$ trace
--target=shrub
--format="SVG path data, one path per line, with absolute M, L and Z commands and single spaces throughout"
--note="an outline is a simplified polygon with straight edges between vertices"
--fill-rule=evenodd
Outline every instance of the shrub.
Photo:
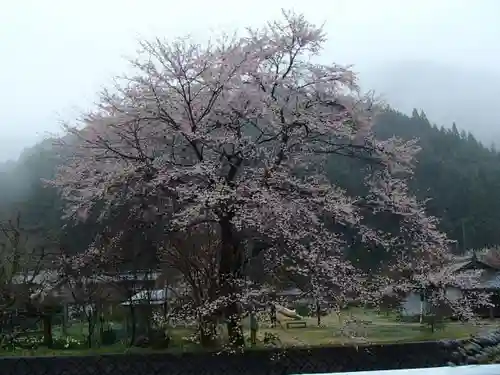
M 171 339 L 169 335 L 164 332 L 166 331 L 162 330 L 153 330 L 151 334 L 150 345 L 153 349 L 166 349 L 169 347 Z
M 34 350 L 44 345 L 43 336 L 37 335 L 19 337 L 12 340 L 8 340 L 2 345 L 2 349 L 8 351 L 13 351 L 18 348 Z M 87 347 L 87 342 L 79 340 L 69 336 L 64 337 L 54 337 L 52 341 L 52 348 L 60 350 L 71 350 L 85 348 Z
M 301 316 L 309 316 L 311 310 L 308 304 L 302 303 L 295 305 L 295 307 L 296 313 Z
M 65 350 L 72 350 L 85 348 L 89 345 L 86 342 L 78 340 L 68 336 L 68 337 L 53 338 L 52 348 L 54 349 Z
M 102 332 L 101 339 L 101 343 L 106 346 L 115 344 L 117 340 L 117 336 L 115 331 L 111 328 L 108 328 Z
M 271 332 L 264 332 L 264 336 L 263 341 L 264 345 L 269 346 L 279 346 L 281 343 L 279 336 Z
M 423 322 L 427 329 L 430 329 L 432 333 L 433 332 L 444 329 L 446 324 L 446 319 L 442 316 L 438 314 L 431 314 L 424 316 L 423 321 Z
M 141 335 L 137 337 L 134 342 L 134 346 L 144 348 L 148 347 L 150 342 L 149 338 L 145 335 Z

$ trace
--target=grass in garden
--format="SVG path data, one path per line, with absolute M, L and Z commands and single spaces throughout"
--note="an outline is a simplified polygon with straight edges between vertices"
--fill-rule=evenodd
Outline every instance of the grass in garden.
M 494 326 L 495 321 L 485 321 L 480 324 L 457 322 L 447 322 L 443 327 L 432 332 L 430 328 L 419 323 L 411 323 L 398 321 L 395 314 L 379 314 L 375 311 L 358 309 L 352 309 L 341 314 L 340 319 L 335 313 L 321 318 L 321 327 L 318 327 L 316 318 L 305 317 L 307 328 L 296 328 L 286 329 L 286 322 L 292 319 L 282 319 L 281 324 L 274 329 L 265 324 L 261 324 L 258 335 L 261 341 L 267 331 L 279 337 L 282 346 L 316 346 L 361 343 L 388 343 L 467 338 L 488 326 Z M 353 315 L 365 324 L 346 324 L 345 321 Z
M 279 346 L 318 346 L 372 343 L 387 343 L 425 341 L 448 339 L 467 338 L 486 328 L 495 326 L 497 322 L 488 319 L 478 324 L 455 322 L 447 322 L 443 327 L 432 332 L 427 326 L 416 323 L 410 323 L 398 321 L 396 314 L 380 314 L 373 310 L 351 309 L 342 313 L 340 317 L 336 314 L 332 314 L 322 317 L 320 328 L 315 317 L 305 317 L 307 328 L 286 328 L 286 322 L 292 320 L 283 317 L 279 318 L 280 323 L 273 329 L 265 320 L 259 323 L 258 339 L 259 343 L 256 347 L 262 347 L 265 336 L 271 334 L 279 339 Z M 0 352 L 0 355 L 14 355 L 18 356 L 41 355 L 51 356 L 56 355 L 84 355 L 112 353 L 148 352 L 152 349 L 130 348 L 127 344 L 126 336 L 121 335 L 120 342 L 113 345 L 86 349 L 88 348 L 70 350 L 66 349 L 55 350 L 42 347 L 32 350 L 16 350 L 12 352 Z M 168 351 L 174 353 L 189 351 L 200 350 L 198 346 L 185 338 L 194 332 L 194 328 L 178 328 L 169 329 L 172 338 L 171 347 Z M 87 331 L 86 323 L 76 323 L 67 328 L 68 336 L 83 342 Z M 353 316 L 365 323 L 348 325 L 344 322 Z M 62 337 L 61 327 L 56 326 L 53 330 L 54 337 Z M 248 319 L 244 319 L 243 324 L 246 336 L 250 335 Z M 115 328 L 123 331 L 123 327 L 115 323 Z

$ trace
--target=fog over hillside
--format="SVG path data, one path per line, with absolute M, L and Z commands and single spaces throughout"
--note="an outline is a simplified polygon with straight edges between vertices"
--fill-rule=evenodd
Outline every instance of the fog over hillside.
M 42 140 L 43 136 L 32 135 L 22 134 L 8 134 L 1 137 L 0 142 L 0 162 L 10 160 L 17 160 L 20 155 L 24 149 L 31 147 Z
M 406 113 L 411 113 L 412 109 L 416 108 L 424 110 L 431 122 L 447 127 L 451 127 L 454 121 L 458 128 L 470 131 L 488 147 L 492 142 L 500 143 L 500 113 L 498 109 L 500 97 L 500 74 L 481 70 L 474 70 L 422 60 L 423 61 L 407 61 L 395 62 L 369 68 L 361 73 L 361 82 L 364 88 L 374 89 L 379 94 L 392 106 Z
M 241 31 L 246 27 L 262 27 L 266 21 L 280 18 L 283 8 L 301 13 L 311 22 L 323 27 L 328 39 L 319 58 L 322 63 L 354 64 L 354 69 L 360 72 L 363 87 L 385 93 L 388 102 L 398 109 L 409 113 L 413 107 L 422 108 L 433 122 L 450 127 L 455 120 L 458 127 L 470 130 L 488 144 L 495 138 L 500 139 L 496 101 L 500 96 L 500 69 L 497 63 L 500 57 L 500 24 L 498 20 L 500 5 L 499 0 L 482 0 L 476 4 L 465 0 L 377 0 L 335 0 L 327 2 L 318 0 L 280 0 L 276 1 L 254 0 L 250 7 L 228 0 L 207 1 L 193 0 L 190 7 L 197 12 L 187 12 L 184 3 L 159 0 L 131 1 L 117 0 L 74 2 L 62 2 L 58 0 L 6 2 L 0 13 L 0 55 L 0 83 L 4 89 L 0 93 L 0 161 L 17 158 L 23 149 L 34 144 L 46 132 L 58 132 L 60 120 L 70 121 L 77 116 L 75 109 L 87 109 L 97 98 L 96 92 L 111 85 L 113 76 L 131 72 L 125 59 L 134 57 L 140 40 L 163 36 L 169 39 L 189 35 L 196 42 L 205 43 L 208 36 Z
M 487 146 L 500 143 L 500 112 L 498 108 L 500 97 L 500 75 L 482 70 L 472 70 L 455 66 L 436 63 L 431 61 L 422 60 L 420 61 L 397 61 L 364 68 L 359 70 L 362 88 L 366 90 L 374 90 L 379 94 L 393 107 L 403 112 L 410 114 L 414 108 L 421 109 L 426 113 L 430 121 L 444 127 L 451 127 L 454 121 L 458 128 L 470 131 Z M 31 146 L 42 139 L 43 135 L 29 135 L 25 134 L 2 137 L 0 144 L 0 160 L 16 159 L 24 148 Z

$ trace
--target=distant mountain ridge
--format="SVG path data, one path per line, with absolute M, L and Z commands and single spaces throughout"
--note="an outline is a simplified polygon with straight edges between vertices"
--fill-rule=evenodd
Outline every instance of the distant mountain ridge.
M 0 163 L 10 160 L 11 161 L 15 161 L 19 158 L 23 151 L 31 148 L 44 139 L 44 137 L 40 135 L 35 134 L 31 135 L 23 134 L 16 135 L 10 134 L 0 134 Z

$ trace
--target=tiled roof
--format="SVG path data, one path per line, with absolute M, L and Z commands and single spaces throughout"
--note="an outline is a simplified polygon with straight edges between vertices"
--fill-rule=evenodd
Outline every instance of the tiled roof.
M 482 270 L 469 270 L 461 272 L 460 274 L 456 276 L 456 279 L 461 288 L 466 289 L 470 288 L 471 289 L 500 289 L 500 271 L 488 269 Z
M 131 297 L 131 301 L 127 301 L 122 303 L 122 305 L 138 304 L 145 303 L 154 305 L 155 304 L 161 304 L 165 303 L 167 299 L 171 298 L 174 294 L 172 290 L 168 289 L 167 290 L 163 289 L 157 289 L 155 290 L 151 290 L 149 291 L 145 290 L 138 293 Z
M 486 289 L 500 289 L 500 272 L 497 272 L 495 275 L 481 285 Z
M 82 280 L 101 282 L 134 281 L 155 280 L 160 276 L 160 272 L 154 271 L 149 272 L 147 271 L 140 271 L 136 272 L 125 272 L 115 275 L 107 275 L 103 274 L 99 275 L 95 275 L 90 277 L 82 276 Z M 21 284 L 28 283 L 41 285 L 42 284 L 57 282 L 60 276 L 60 274 L 55 270 L 42 270 L 36 273 L 31 272 L 15 275 L 12 280 L 14 284 Z

